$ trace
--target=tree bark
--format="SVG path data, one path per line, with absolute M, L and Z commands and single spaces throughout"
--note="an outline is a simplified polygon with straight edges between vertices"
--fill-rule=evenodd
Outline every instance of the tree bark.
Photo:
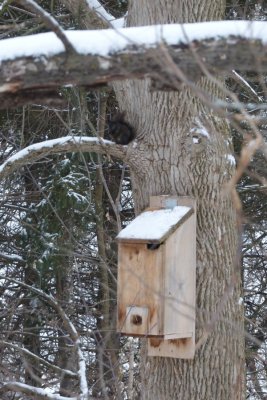
M 237 262 L 237 242 L 236 215 L 232 202 L 225 189 L 225 185 L 232 175 L 234 170 L 228 156 L 231 151 L 229 131 L 227 124 L 214 115 L 208 107 L 202 104 L 194 93 L 189 89 L 168 93 L 151 92 L 149 80 L 142 81 L 128 81 L 116 84 L 116 92 L 121 109 L 126 111 L 127 119 L 135 128 L 137 136 L 137 145 L 129 149 L 131 158 L 133 190 L 137 214 L 149 204 L 149 196 L 163 194 L 190 195 L 197 199 L 197 301 L 196 305 L 197 325 L 197 340 L 200 344 L 193 361 L 153 357 L 147 357 L 145 351 L 142 356 L 143 400 L 171 400 L 175 399 L 192 400 L 239 400 L 244 398 L 243 381 L 244 349 L 242 310 L 238 303 L 240 294 L 239 273 Z M 129 21 L 132 25 L 140 25 L 178 21 L 183 22 L 218 19 L 223 17 L 224 1 L 189 1 L 135 0 L 130 2 Z M 213 83 L 203 79 L 197 85 L 212 96 L 220 94 Z
M 133 46 L 135 35 L 140 36 L 140 32 L 135 33 L 126 31 L 119 32 L 110 30 L 101 32 L 86 32 L 84 34 L 88 41 L 88 53 L 83 48 L 83 54 L 65 52 L 63 46 L 56 55 L 54 47 L 58 45 L 57 38 L 52 36 L 52 33 L 42 34 L 51 46 L 49 50 L 40 51 L 36 55 L 36 48 L 32 48 L 34 55 L 30 55 L 32 37 L 16 38 L 1 41 L 1 46 L 5 49 L 0 54 L 0 109 L 9 108 L 40 101 L 44 104 L 64 105 L 62 97 L 57 92 L 61 86 L 69 84 L 90 87 L 100 87 L 116 79 L 142 79 L 147 76 L 151 77 L 157 89 L 178 89 L 182 80 L 173 74 L 166 62 L 162 48 L 164 40 L 159 31 L 154 40 L 148 45 L 145 38 Z M 189 41 L 184 33 L 181 37 L 181 27 L 177 25 L 177 43 L 170 45 L 164 42 L 164 49 L 170 53 L 174 63 L 186 76 L 187 80 L 195 83 L 201 76 L 205 76 L 206 68 L 211 73 L 229 74 L 233 69 L 246 72 L 255 71 L 255 64 L 259 73 L 267 72 L 267 58 L 266 45 L 259 39 L 242 37 L 242 32 L 245 28 L 240 26 L 240 35 L 232 21 L 227 21 L 232 25 L 233 33 L 220 38 L 214 28 L 209 27 L 210 35 L 204 40 Z M 28 49 L 26 55 L 18 55 L 14 54 L 12 59 L 7 59 L 5 54 L 9 54 L 9 47 L 17 45 L 19 54 L 21 45 Z M 142 25 L 150 23 L 151 18 L 156 21 L 154 16 L 145 21 L 144 14 L 141 20 L 137 20 L 137 24 Z M 135 23 L 134 15 L 135 5 L 129 13 L 129 20 Z M 258 31 L 252 23 L 246 27 L 248 32 Z M 99 49 L 90 47 L 90 42 L 100 42 Z M 200 32 L 206 32 L 207 27 L 199 25 Z M 107 49 L 107 53 L 103 55 L 101 46 Z M 214 10 L 214 18 L 217 19 L 218 10 Z M 116 51 L 113 47 L 117 41 L 119 47 Z M 179 13 L 173 15 L 182 15 L 183 10 L 179 8 Z M 163 22 L 163 16 L 159 15 L 159 21 Z M 267 25 L 261 25 L 262 31 Z M 68 36 L 71 42 L 71 31 Z M 155 29 L 147 35 L 155 33 Z M 120 43 L 119 39 L 126 39 Z

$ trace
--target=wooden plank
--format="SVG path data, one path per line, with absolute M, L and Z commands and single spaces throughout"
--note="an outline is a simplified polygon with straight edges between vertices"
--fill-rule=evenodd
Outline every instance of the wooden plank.
M 182 339 L 167 340 L 163 340 L 159 338 L 148 338 L 148 356 L 168 357 L 186 359 L 193 359 L 195 351 L 195 334 L 192 338 Z
M 183 338 L 191 337 L 195 329 L 195 314 L 196 280 L 196 217 L 195 213 L 166 240 L 166 256 L 164 282 L 165 287 L 164 296 L 164 335 L 172 335 L 172 338 L 179 337 L 184 334 Z
M 119 331 L 126 334 L 143 335 L 144 329 L 143 325 L 136 326 L 133 333 L 131 331 L 130 324 L 127 320 L 131 316 L 126 314 L 130 307 L 144 307 L 148 308 L 148 322 L 146 335 L 163 335 L 163 268 L 163 256 L 165 249 L 165 244 L 161 245 L 157 250 L 148 250 L 146 244 L 137 244 L 119 243 L 118 281 L 118 322 L 117 327 Z
M 148 326 L 149 318 L 149 311 L 148 307 L 146 307 L 130 306 L 126 308 L 125 329 L 127 332 L 131 332 L 134 335 L 147 335 L 149 330 Z

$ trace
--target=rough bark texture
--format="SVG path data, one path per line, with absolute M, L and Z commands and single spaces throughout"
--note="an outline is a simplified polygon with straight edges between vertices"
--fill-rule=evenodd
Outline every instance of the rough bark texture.
M 214 116 L 209 108 L 200 103 L 199 99 L 189 89 L 178 92 L 164 93 L 150 92 L 150 81 L 143 82 L 129 81 L 116 86 L 117 96 L 121 109 L 126 111 L 128 120 L 135 127 L 137 135 L 137 145 L 129 145 L 128 154 L 131 160 L 134 196 L 137 214 L 148 204 L 150 195 L 171 194 L 194 196 L 197 200 L 198 225 L 197 230 L 197 341 L 208 331 L 207 337 L 197 351 L 194 359 L 190 361 L 164 358 L 148 358 L 143 354 L 143 400 L 165 400 L 239 400 L 244 397 L 243 382 L 243 360 L 244 354 L 242 310 L 238 304 L 239 294 L 239 282 L 236 262 L 237 240 L 235 211 L 229 197 L 224 189 L 224 185 L 234 172 L 228 156 L 231 150 L 227 125 Z M 224 4 L 223 0 L 213 1 L 131 0 L 128 20 L 134 25 L 142 25 L 160 22 L 192 22 L 198 20 L 218 19 L 223 16 Z M 198 86 L 211 93 L 218 95 L 214 85 L 203 79 Z
M 158 89 L 175 88 L 180 85 L 180 81 L 168 67 L 163 52 L 162 45 L 138 48 L 130 43 L 120 52 L 113 53 L 106 57 L 95 54 L 84 55 L 63 53 L 52 56 L 43 55 L 39 57 L 19 57 L 13 60 L 5 60 L 0 63 L 0 109 L 4 109 L 39 102 L 43 104 L 64 106 L 64 101 L 58 92 L 59 87 L 67 84 L 91 87 L 101 87 L 116 79 L 142 79 L 146 76 L 150 76 L 154 83 L 154 87 Z M 211 38 L 200 42 L 195 42 L 189 46 L 186 40 L 181 44 L 178 38 L 176 45 L 166 47 L 176 65 L 186 76 L 188 80 L 195 83 L 205 72 L 201 66 L 201 62 L 206 65 L 210 73 L 228 74 L 234 69 L 247 72 L 255 70 L 255 54 L 258 73 L 267 71 L 267 57 L 266 46 L 259 41 L 245 39 L 238 37 L 231 37 L 232 40 Z

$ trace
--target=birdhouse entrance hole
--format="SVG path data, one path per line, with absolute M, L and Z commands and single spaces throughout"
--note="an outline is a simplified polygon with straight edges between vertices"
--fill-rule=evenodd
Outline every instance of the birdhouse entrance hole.
M 142 325 L 142 316 L 135 314 L 131 316 L 131 323 L 135 325 Z
M 194 199 L 186 197 L 166 196 L 153 196 L 150 200 L 150 207 L 130 223 L 117 237 L 119 249 L 118 258 L 118 315 L 117 328 L 123 335 L 148 337 L 148 355 L 181 358 L 193 358 L 195 349 L 195 284 L 196 275 L 195 271 L 196 261 L 196 204 Z

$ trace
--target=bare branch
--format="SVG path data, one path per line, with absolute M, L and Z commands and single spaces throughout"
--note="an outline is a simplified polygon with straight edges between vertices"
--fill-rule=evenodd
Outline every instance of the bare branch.
M 251 139 L 246 146 L 243 146 L 237 168 L 235 173 L 231 179 L 228 183 L 228 187 L 231 188 L 235 188 L 235 184 L 236 185 L 243 174 L 245 170 L 251 161 L 255 153 L 263 144 L 263 140 L 262 135 L 258 134 L 255 139 Z
M 79 336 L 76 329 L 61 306 L 53 296 L 46 293 L 39 289 L 24 283 L 11 278 L 5 277 L 0 278 L 1 279 L 5 279 L 11 282 L 17 283 L 19 285 L 26 288 L 40 296 L 42 298 L 55 310 L 62 320 L 64 326 L 74 344 L 77 353 L 79 366 L 78 372 L 78 376 L 80 384 L 80 392 L 81 390 L 80 400 L 88 400 L 88 391 L 89 393 L 86 377 L 86 366 L 85 362 L 80 346 Z M 39 392 L 35 394 L 40 397 L 35 397 L 41 399 L 45 398 L 49 399 L 62 400 L 62 397 L 42 397 L 45 393 Z M 28 386 L 27 390 L 31 390 Z M 21 390 L 24 394 L 25 392 Z M 52 396 L 57 396 L 56 394 Z
M 71 338 L 75 343 L 78 338 L 78 334 L 76 330 L 71 322 L 65 312 L 54 297 L 35 287 L 24 283 L 12 278 L 4 277 L 0 277 L 0 279 L 5 279 L 9 281 L 17 284 L 33 292 L 38 295 L 42 298 L 51 306 L 55 309 L 55 310 L 62 319 L 63 322 L 66 330 L 69 334 Z
M 77 8 L 77 1 L 69 0 L 62 0 L 63 4 L 69 9 L 72 15 L 79 19 L 79 23 L 86 29 L 97 29 L 102 28 L 102 29 L 111 27 L 116 28 L 122 28 L 126 19 L 122 18 L 117 19 L 107 11 L 103 5 L 97 0 L 79 0 L 79 5 Z
M 93 152 L 101 154 L 108 154 L 119 159 L 126 159 L 127 147 L 125 146 L 118 145 L 110 141 L 106 140 L 83 136 L 81 137 L 67 136 L 57 139 L 50 140 L 30 145 L 9 158 L 0 167 L 0 179 L 6 177 L 23 166 L 36 161 L 49 155 L 56 154 L 60 154 L 70 152 Z
M 16 0 L 16 2 L 37 15 L 45 24 L 47 28 L 52 30 L 62 42 L 64 45 L 67 52 L 71 53 L 76 51 L 66 35 L 64 31 L 55 19 L 47 12 L 34 1 L 32 0 Z
M 249 94 L 253 99 L 254 101 L 258 102 L 262 102 L 263 100 L 264 99 L 257 94 L 257 93 L 247 81 L 246 79 L 245 79 L 238 73 L 234 70 L 232 72 L 232 76 L 235 81 L 239 83 Z
M 16 350 L 22 354 L 29 356 L 34 359 L 39 361 L 46 366 L 56 372 L 60 374 L 64 373 L 65 374 L 71 377 L 76 377 L 77 379 L 77 374 L 72 371 L 60 368 L 38 356 L 25 348 L 5 341 L 0 341 L 0 345 L 2 345 L 7 346 Z

